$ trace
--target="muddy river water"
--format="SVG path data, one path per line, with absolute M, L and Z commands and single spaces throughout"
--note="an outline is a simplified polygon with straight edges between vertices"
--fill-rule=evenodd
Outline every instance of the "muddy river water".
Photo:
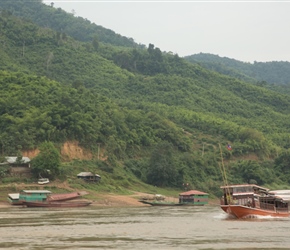
M 23 208 L 22 207 L 0 208 L 0 249 L 75 249 L 138 249 L 162 249 L 166 250 L 177 249 L 246 249 L 250 250 L 273 249 L 290 249 L 290 218 L 259 218 L 243 220 L 230 219 L 218 206 L 209 205 L 202 207 L 145 207 L 103 208 L 91 206 L 83 208 L 73 209 Z

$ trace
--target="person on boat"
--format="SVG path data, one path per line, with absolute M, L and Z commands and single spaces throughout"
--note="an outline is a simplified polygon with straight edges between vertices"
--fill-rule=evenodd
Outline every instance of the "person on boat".
M 226 200 L 227 204 L 232 204 L 232 199 L 231 195 L 227 194 L 226 196 Z
M 236 205 L 240 204 L 239 203 L 239 202 L 235 197 L 233 200 L 233 204 Z
M 254 200 L 254 207 L 259 208 L 260 208 L 260 203 L 257 197 L 255 197 Z
M 247 203 L 248 208 L 249 207 L 252 207 L 252 202 L 250 198 L 248 198 Z

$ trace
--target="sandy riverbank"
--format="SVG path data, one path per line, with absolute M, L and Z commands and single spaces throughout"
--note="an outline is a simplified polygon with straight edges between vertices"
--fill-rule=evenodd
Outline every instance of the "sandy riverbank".
M 149 194 L 136 192 L 137 193 L 135 193 L 131 195 L 121 195 L 103 194 L 97 198 L 99 199 L 94 201 L 93 201 L 92 205 L 99 206 L 149 206 L 138 201 L 143 197 L 148 196 L 148 195 Z

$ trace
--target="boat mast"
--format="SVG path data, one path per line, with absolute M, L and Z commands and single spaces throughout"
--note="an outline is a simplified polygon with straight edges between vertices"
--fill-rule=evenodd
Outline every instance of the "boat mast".
M 221 169 L 222 178 L 225 186 L 226 196 L 227 197 L 225 197 L 228 203 L 229 204 L 230 204 L 230 200 L 227 198 L 230 197 L 230 190 L 228 184 L 226 172 L 223 160 L 223 157 L 222 150 L 220 142 L 219 144 L 221 159 L 222 166 L 220 167 Z

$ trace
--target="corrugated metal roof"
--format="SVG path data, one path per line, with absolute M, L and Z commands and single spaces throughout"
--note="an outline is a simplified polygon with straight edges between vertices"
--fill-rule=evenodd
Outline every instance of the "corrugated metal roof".
M 76 176 L 84 176 L 82 177 L 86 176 L 90 176 L 94 175 L 90 172 L 81 172 Z
M 275 195 L 275 197 L 277 197 L 285 201 L 289 202 L 290 200 L 290 195 Z
M 17 161 L 17 157 L 5 157 L 6 161 L 11 164 L 18 162 Z M 22 157 L 21 161 L 24 163 L 27 163 L 31 161 L 30 158 L 26 157 Z
M 289 189 L 287 190 L 273 190 L 269 191 L 269 194 L 282 195 L 290 195 L 290 190 Z
M 19 199 L 19 193 L 10 193 L 12 194 L 8 194 L 8 195 L 11 199 L 15 200 Z
M 267 191 L 270 189 L 263 187 L 253 184 L 238 184 L 236 185 L 221 186 L 220 188 L 228 188 L 243 187 L 251 187 L 256 188 Z
M 95 176 L 100 177 L 100 175 L 96 174 L 94 175 L 93 173 L 89 172 L 82 172 L 80 173 L 76 176 L 82 177 L 91 176 Z
M 23 190 L 20 192 L 31 193 L 51 193 L 51 191 L 47 190 Z
M 189 195 L 205 195 L 209 194 L 201 191 L 195 190 L 192 190 L 178 194 L 181 195 L 186 195 L 184 196 Z
M 269 191 L 269 194 L 273 196 L 281 199 L 288 202 L 290 201 L 290 190 L 273 190 Z

